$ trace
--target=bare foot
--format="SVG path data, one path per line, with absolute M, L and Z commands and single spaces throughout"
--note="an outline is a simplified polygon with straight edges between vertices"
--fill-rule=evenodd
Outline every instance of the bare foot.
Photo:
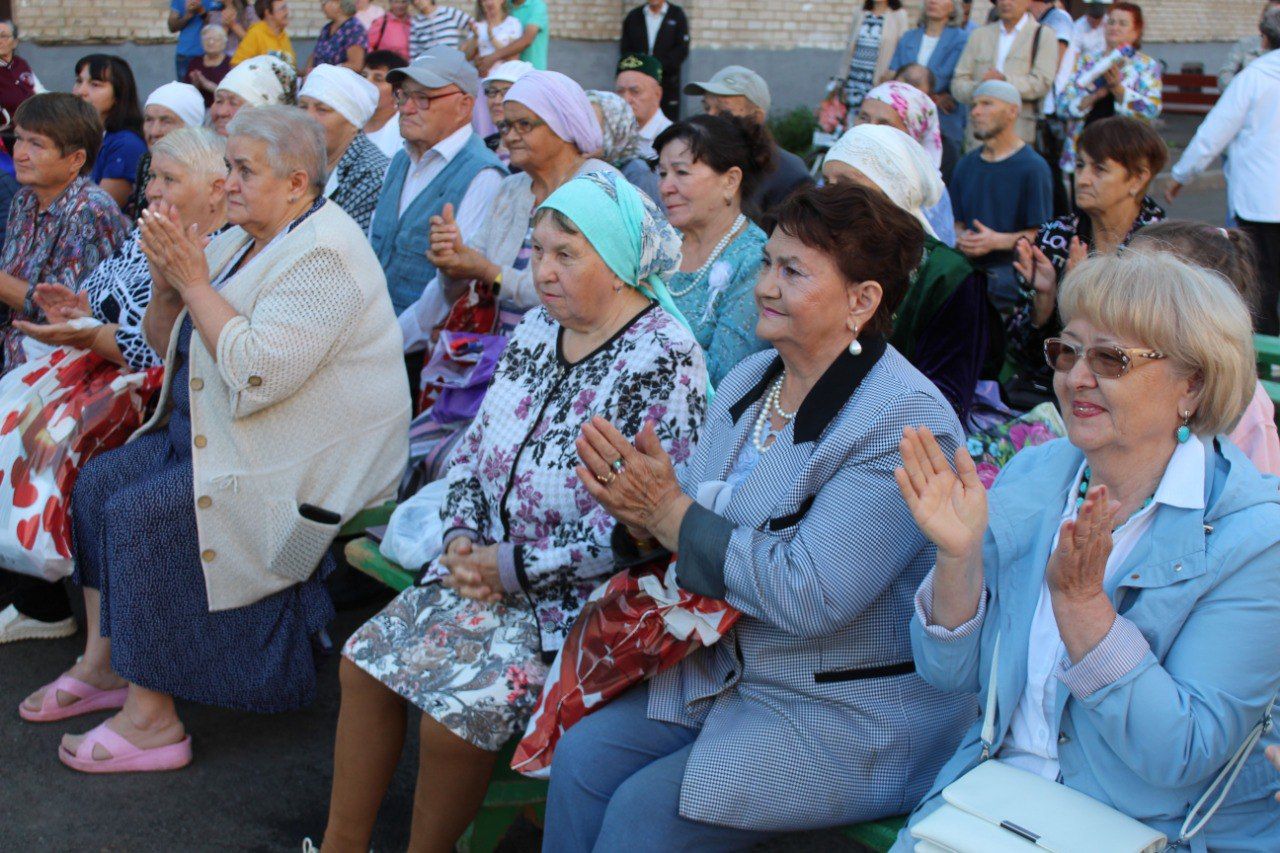
M 91 667 L 81 658 L 65 673 L 100 690 L 112 690 L 127 687 L 127 682 L 109 669 L 104 670 Z M 42 706 L 45 691 L 43 687 L 24 699 L 23 706 L 32 711 L 39 711 Z M 58 690 L 56 698 L 59 707 L 66 707 L 81 700 L 77 697 L 64 691 Z
M 151 749 L 181 742 L 185 737 L 185 727 L 175 714 L 152 720 L 132 720 L 126 710 L 121 710 L 118 714 L 108 720 L 106 726 L 140 749 Z M 84 739 L 84 735 L 75 735 L 67 734 L 62 737 L 61 748 L 74 755 Z M 111 753 L 100 744 L 95 744 L 92 756 L 93 760 L 105 760 L 112 757 Z

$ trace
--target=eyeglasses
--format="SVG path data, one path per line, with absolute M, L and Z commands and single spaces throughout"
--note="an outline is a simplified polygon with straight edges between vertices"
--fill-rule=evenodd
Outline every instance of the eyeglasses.
M 1124 348 L 1113 345 L 1104 345 L 1085 347 L 1069 343 L 1059 338 L 1048 338 L 1043 345 L 1047 365 L 1057 372 L 1070 372 L 1082 355 L 1089 369 L 1096 377 L 1113 379 L 1125 375 L 1133 365 L 1133 358 L 1156 360 L 1168 358 L 1163 352 L 1141 348 Z
M 436 100 L 463 94 L 460 90 L 437 95 L 431 95 L 423 91 L 408 92 L 400 87 L 393 92 L 393 98 L 397 106 L 402 107 L 410 100 L 418 110 L 423 111 L 430 109 L 432 103 Z
M 483 94 L 487 97 L 499 97 L 504 96 L 507 91 L 512 87 L 508 86 L 489 85 L 483 88 Z
M 512 121 L 502 121 L 497 123 L 496 128 L 502 136 L 514 131 L 518 135 L 522 137 L 526 136 L 535 129 L 546 124 L 544 121 L 538 120 L 519 119 Z

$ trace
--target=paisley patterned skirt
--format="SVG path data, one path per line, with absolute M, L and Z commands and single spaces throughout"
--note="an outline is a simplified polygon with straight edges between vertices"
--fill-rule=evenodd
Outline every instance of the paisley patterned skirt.
M 513 595 L 496 605 L 469 600 L 438 584 L 407 589 L 350 637 L 342 653 L 352 662 L 469 743 L 496 752 L 515 734 L 521 733 L 533 711 L 548 669 L 540 657 L 539 633 L 532 611 L 524 600 Z

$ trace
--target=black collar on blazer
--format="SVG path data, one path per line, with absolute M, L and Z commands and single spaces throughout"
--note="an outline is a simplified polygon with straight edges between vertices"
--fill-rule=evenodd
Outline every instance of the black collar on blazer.
M 793 440 L 796 444 L 817 440 L 828 425 L 840 411 L 884 353 L 887 344 L 883 337 L 869 335 L 858 339 L 862 345 L 862 353 L 854 357 L 847 349 L 843 350 L 818 380 L 803 401 L 794 420 Z M 781 358 L 777 357 L 771 363 L 757 384 L 730 407 L 730 414 L 735 423 L 765 392 L 770 384 L 784 368 Z

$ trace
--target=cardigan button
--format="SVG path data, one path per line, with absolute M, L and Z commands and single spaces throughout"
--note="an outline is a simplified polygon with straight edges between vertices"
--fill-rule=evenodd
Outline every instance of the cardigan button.
M 1136 573 L 1135 573 L 1131 575 L 1131 580 L 1137 580 L 1140 578 L 1140 574 Z
M 198 497 L 197 506 L 202 509 L 206 509 L 212 506 L 213 501 L 211 497 L 207 495 Z
M 205 562 L 211 562 L 215 559 L 216 555 L 215 551 L 211 549 L 206 549 L 201 554 L 201 559 Z
M 194 447 L 204 449 L 207 445 L 207 438 L 202 435 L 196 435 L 193 440 Z
M 262 377 L 256 375 L 252 375 L 248 377 L 248 385 L 252 387 L 260 387 L 263 383 Z
M 198 377 L 193 377 L 190 382 L 190 388 L 195 391 L 199 391 L 203 389 L 204 385 L 203 380 Z

